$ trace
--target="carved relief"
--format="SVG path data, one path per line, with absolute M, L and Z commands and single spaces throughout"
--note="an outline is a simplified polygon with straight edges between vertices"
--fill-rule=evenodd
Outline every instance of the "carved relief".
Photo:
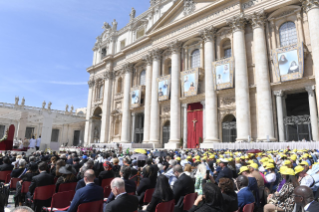
M 152 60 L 153 59 L 157 61 L 159 61 L 161 58 L 161 53 L 160 49 L 156 48 L 158 49 L 155 49 L 150 52 L 152 56 Z
M 234 18 L 228 19 L 226 21 L 229 26 L 230 26 L 234 33 L 235 32 L 239 30 L 244 30 L 244 27 L 246 23 L 246 17 L 242 12 L 240 15 L 236 16 L 232 17 Z
M 185 16 L 186 16 L 194 12 L 195 10 L 195 4 L 194 0 L 184 0 L 184 11 L 183 11 Z
M 89 88 L 93 87 L 95 83 L 95 80 L 94 79 L 90 79 L 88 82 Z
M 170 49 L 173 54 L 179 53 L 181 48 L 181 42 L 177 40 L 176 40 L 172 42 L 167 45 L 169 49 Z
M 200 35 L 204 41 L 205 42 L 209 42 L 213 41 L 213 38 L 214 40 L 216 30 L 215 29 L 212 25 L 211 27 L 206 28 L 198 33 L 200 34 Z
M 300 0 L 301 3 L 302 1 L 302 6 L 305 11 L 307 12 L 312 9 L 316 7 L 319 7 L 319 0 Z
M 148 52 L 150 53 L 144 56 L 142 57 L 144 58 L 142 58 L 144 62 L 148 65 L 152 65 L 152 56 L 150 52 Z
M 222 98 L 221 99 L 221 104 L 222 106 L 226 106 L 235 104 L 235 97 L 224 97 Z
M 265 14 L 263 10 L 259 12 L 255 12 L 249 17 L 250 21 L 251 24 L 253 29 L 258 28 L 262 28 L 264 27 L 265 19 L 266 21 L 265 16 Z
M 124 73 L 131 72 L 132 74 L 133 70 L 133 64 L 129 63 L 127 63 L 122 66 L 123 72 Z

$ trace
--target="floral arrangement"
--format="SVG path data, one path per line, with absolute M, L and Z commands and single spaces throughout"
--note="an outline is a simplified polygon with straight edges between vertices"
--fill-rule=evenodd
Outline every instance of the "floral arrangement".
M 7 139 L 8 135 L 8 131 L 7 130 L 3 138 L 0 139 L 0 143 L 1 142 Z

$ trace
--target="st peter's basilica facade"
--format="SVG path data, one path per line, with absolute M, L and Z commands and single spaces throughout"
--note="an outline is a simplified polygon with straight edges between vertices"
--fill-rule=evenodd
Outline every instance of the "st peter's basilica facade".
M 316 98 L 317 88 L 316 83 L 319 79 L 319 0 L 160 0 L 151 0 L 149 9 L 137 17 L 133 7 L 130 16 L 130 21 L 123 29 L 117 29 L 116 19 L 111 24 L 103 23 L 104 32 L 98 37 L 93 49 L 93 65 L 87 69 L 90 76 L 88 83 L 89 89 L 84 140 L 86 144 L 99 143 L 153 143 L 156 147 L 175 148 L 181 145 L 189 148 L 200 147 L 211 147 L 217 142 L 255 141 L 318 140 L 318 110 Z

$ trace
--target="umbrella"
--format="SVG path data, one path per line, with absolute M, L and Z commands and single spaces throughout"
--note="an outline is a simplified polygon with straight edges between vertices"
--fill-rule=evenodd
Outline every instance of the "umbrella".
M 147 156 L 143 154 L 133 154 L 131 157 L 131 159 L 144 160 L 148 159 L 147 158 Z
M 257 153 L 262 152 L 260 150 L 256 149 L 252 149 L 250 150 L 249 150 L 245 153 Z
M 142 149 L 135 149 L 134 152 L 142 154 L 146 154 L 146 150 Z
M 156 151 L 158 152 L 154 152 L 153 155 L 156 157 L 166 157 L 167 156 L 167 152 L 165 151 Z

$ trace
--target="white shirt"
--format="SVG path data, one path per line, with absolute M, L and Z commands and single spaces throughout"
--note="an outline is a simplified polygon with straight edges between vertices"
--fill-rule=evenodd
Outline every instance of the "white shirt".
M 36 146 L 39 147 L 40 147 L 41 139 L 42 138 L 38 138 L 36 141 Z
M 314 180 L 310 175 L 308 175 L 303 178 L 302 179 L 300 183 L 300 185 L 308 186 L 309 187 L 313 184 Z
M 305 211 L 307 211 L 309 207 L 314 201 L 313 199 L 313 201 L 307 204 L 304 208 Z
M 276 174 L 274 173 L 269 173 L 271 174 L 267 174 L 265 177 L 265 180 L 269 183 L 275 182 L 276 180 Z
M 35 146 L 36 140 L 34 139 L 30 139 L 29 142 L 30 142 L 29 147 L 31 148 L 35 148 Z

